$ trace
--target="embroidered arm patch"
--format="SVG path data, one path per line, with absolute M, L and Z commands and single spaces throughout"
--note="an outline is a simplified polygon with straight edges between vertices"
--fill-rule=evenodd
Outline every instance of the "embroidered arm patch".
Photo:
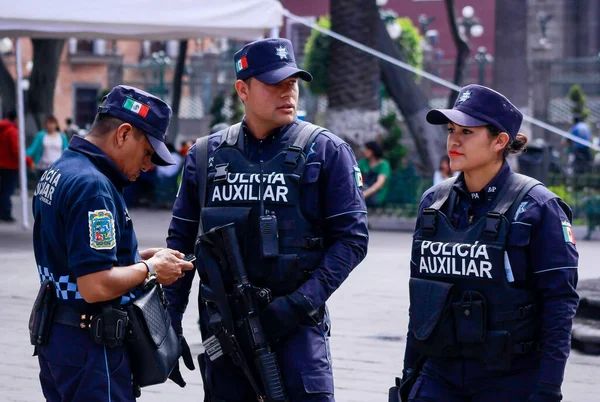
M 112 213 L 107 210 L 96 210 L 88 212 L 90 247 L 99 250 L 109 250 L 115 247 L 116 241 L 114 219 Z

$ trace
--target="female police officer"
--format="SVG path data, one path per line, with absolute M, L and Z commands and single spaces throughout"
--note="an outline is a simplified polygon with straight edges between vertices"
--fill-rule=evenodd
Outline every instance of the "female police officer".
M 408 396 L 408 401 L 561 401 L 560 389 L 569 352 L 572 321 L 578 302 L 576 290 L 578 257 L 571 229 L 571 210 L 561 199 L 531 178 L 513 173 L 506 159 L 507 154 L 522 151 L 528 139 L 518 132 L 522 119 L 521 113 L 502 95 L 484 86 L 470 85 L 461 90 L 453 110 L 431 110 L 427 116 L 428 123 L 448 126 L 447 148 L 452 170 L 462 172 L 458 178 L 448 179 L 425 193 L 421 202 L 414 238 L 411 263 L 409 328 L 403 373 L 405 378 L 417 379 Z M 425 358 L 425 363 L 418 377 L 414 371 Z

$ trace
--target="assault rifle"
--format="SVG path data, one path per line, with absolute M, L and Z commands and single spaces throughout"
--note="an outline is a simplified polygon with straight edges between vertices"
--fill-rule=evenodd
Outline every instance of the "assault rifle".
M 209 325 L 214 335 L 203 342 L 207 354 L 212 362 L 225 354 L 230 356 L 234 363 L 241 368 L 256 393 L 259 402 L 280 402 L 287 401 L 276 356 L 266 340 L 258 315 L 258 305 L 270 303 L 271 295 L 268 289 L 254 287 L 249 281 L 241 255 L 234 224 L 216 227 L 199 237 L 196 243 L 196 253 L 202 262 L 206 280 L 201 283 L 201 296 L 206 306 L 209 318 Z M 260 377 L 258 382 L 246 360 L 244 351 L 239 344 L 249 345 L 249 351 Z

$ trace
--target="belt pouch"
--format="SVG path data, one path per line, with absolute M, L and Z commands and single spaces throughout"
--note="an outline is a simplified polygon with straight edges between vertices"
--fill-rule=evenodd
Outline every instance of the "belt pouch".
M 53 282 L 47 279 L 42 282 L 30 315 L 29 322 L 30 343 L 34 346 L 41 346 L 47 343 L 54 314 L 56 307 L 56 297 L 55 288 Z
M 452 303 L 452 307 L 455 323 L 457 343 L 481 343 L 485 341 L 486 333 L 486 304 L 484 296 L 477 292 L 473 291 L 465 291 L 460 301 Z

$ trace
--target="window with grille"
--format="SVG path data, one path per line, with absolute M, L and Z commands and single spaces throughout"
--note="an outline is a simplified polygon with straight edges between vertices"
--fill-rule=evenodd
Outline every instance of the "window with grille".
M 74 100 L 74 109 L 75 123 L 82 128 L 89 124 L 93 123 L 98 107 L 98 88 L 80 87 L 75 89 Z

